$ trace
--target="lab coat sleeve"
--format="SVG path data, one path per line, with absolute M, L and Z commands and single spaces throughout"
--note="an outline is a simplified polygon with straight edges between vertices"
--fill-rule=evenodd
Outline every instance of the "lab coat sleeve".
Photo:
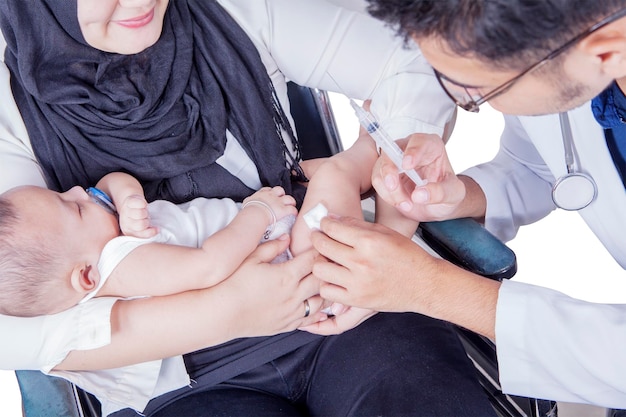
M 518 118 L 511 116 L 505 116 L 505 126 L 500 143 L 500 148 L 495 158 L 491 161 L 466 170 L 463 174 L 472 177 L 479 185 L 485 194 L 487 203 L 485 222 L 485 227 L 503 241 L 508 241 L 514 238 L 520 226 L 532 223 L 548 215 L 555 207 L 551 198 L 551 191 L 554 177 L 530 140 Z
M 269 0 L 254 2 L 247 0 L 219 0 L 249 35 L 259 51 L 278 92 L 283 94 L 280 76 L 301 85 L 345 94 L 356 99 L 372 99 L 371 111 L 381 124 L 395 140 L 416 132 L 441 134 L 455 107 L 439 86 L 430 67 L 415 44 L 407 43 L 385 24 L 366 13 L 364 0 Z
M 496 317 L 496 340 L 500 379 L 504 393 L 569 402 L 586 403 L 622 409 L 626 407 L 626 357 L 623 350 L 626 343 L 626 304 L 598 304 L 575 299 L 550 289 L 512 281 L 507 281 L 502 284 L 499 294 Z

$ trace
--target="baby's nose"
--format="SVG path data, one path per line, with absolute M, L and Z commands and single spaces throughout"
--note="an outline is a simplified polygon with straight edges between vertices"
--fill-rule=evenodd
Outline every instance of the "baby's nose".
M 85 199 L 85 200 L 89 198 L 84 188 L 83 188 L 79 186 L 74 186 L 69 190 L 65 193 L 69 196 L 71 196 L 76 199 Z

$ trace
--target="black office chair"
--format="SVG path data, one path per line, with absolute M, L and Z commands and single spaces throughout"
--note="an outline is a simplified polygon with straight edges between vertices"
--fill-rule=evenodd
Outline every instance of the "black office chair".
M 513 252 L 476 222 L 470 219 L 459 219 L 450 221 L 422 223 L 416 232 L 416 239 L 421 239 L 443 258 L 471 271 L 491 279 L 508 279 L 516 273 L 516 260 Z M 100 417 L 100 405 L 94 397 L 62 379 L 47 376 L 37 371 L 16 371 L 21 393 L 25 417 Z M 303 87 L 290 82 L 289 91 L 291 110 L 304 159 L 308 159 L 329 156 L 343 150 L 328 96 L 324 91 Z M 495 346 L 490 340 L 461 328 L 457 328 L 458 335 L 477 370 L 478 378 L 498 415 L 502 417 L 556 417 L 556 402 L 505 395 L 499 385 Z M 365 213 L 367 219 L 373 213 Z

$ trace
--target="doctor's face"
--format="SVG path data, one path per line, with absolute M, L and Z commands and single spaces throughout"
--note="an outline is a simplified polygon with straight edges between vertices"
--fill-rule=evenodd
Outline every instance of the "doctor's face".
M 162 33 L 163 21 L 169 0 L 77 0 L 78 20 L 82 33 L 87 43 L 93 47 L 103 51 L 124 54 L 134 54 L 142 51 L 156 43 Z
M 613 80 L 609 76 L 604 79 L 592 75 L 594 70 L 586 60 L 574 49 L 556 61 L 548 61 L 543 65 L 521 76 L 511 83 L 507 83 L 520 75 L 524 70 L 507 70 L 499 68 L 475 57 L 460 56 L 450 51 L 443 42 L 432 38 L 419 39 L 420 49 L 427 60 L 440 75 L 446 88 L 451 95 L 479 97 L 487 96 L 493 91 L 507 84 L 508 86 L 488 100 L 490 106 L 504 113 L 518 115 L 537 115 L 557 113 L 577 107 L 596 96 Z

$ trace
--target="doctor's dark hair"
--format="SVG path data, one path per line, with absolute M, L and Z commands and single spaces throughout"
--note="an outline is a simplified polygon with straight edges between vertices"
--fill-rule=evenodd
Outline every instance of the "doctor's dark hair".
M 441 39 L 458 55 L 477 58 L 501 69 L 521 69 L 538 60 L 612 13 L 626 7 L 626 0 L 368 0 L 368 10 L 371 15 L 388 23 L 406 40 L 432 37 Z
M 54 278 L 58 274 L 54 267 L 57 263 L 55 254 L 48 243 L 22 234 L 19 229 L 22 220 L 11 202 L 3 196 L 0 196 L 0 314 L 15 316 L 26 317 L 44 314 L 53 310 L 52 299 L 49 295 L 55 288 L 55 284 L 59 285 Z

